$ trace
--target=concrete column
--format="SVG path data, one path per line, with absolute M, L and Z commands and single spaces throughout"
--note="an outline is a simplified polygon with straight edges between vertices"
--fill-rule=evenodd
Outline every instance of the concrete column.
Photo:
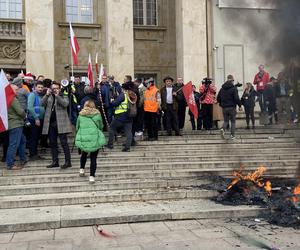
M 124 78 L 124 75 L 134 75 L 134 49 L 133 26 L 133 1 L 123 0 L 106 0 L 106 45 L 107 67 L 109 74 L 113 74 L 118 81 L 122 82 Z
M 177 75 L 183 77 L 185 83 L 191 80 L 194 83 L 199 83 L 200 80 L 207 75 L 207 38 L 206 15 L 206 0 L 176 0 L 176 33 L 177 65 Z
M 26 41 L 26 70 L 36 75 L 41 74 L 45 75 L 48 78 L 54 79 L 54 31 L 53 0 L 45 0 L 41 1 L 31 0 L 26 0 L 25 3 Z

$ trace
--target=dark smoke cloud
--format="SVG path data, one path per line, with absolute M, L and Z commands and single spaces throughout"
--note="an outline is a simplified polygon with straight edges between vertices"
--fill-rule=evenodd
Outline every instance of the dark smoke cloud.
M 258 45 L 258 54 L 265 56 L 265 61 L 269 64 L 279 62 L 286 66 L 292 61 L 296 63 L 300 66 L 300 0 L 275 0 L 276 10 L 261 10 L 261 11 L 245 9 L 223 9 L 221 10 L 226 17 L 226 20 L 229 20 L 228 26 L 232 35 L 239 35 L 240 30 L 241 28 L 247 31 L 247 37 L 244 39 L 250 39 L 256 41 Z M 264 19 L 266 13 L 270 18 Z M 260 12 L 265 12 L 264 15 L 260 15 Z

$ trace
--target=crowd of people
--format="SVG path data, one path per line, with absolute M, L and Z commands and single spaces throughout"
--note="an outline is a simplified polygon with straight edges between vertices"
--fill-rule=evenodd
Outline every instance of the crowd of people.
M 54 168 L 59 167 L 66 169 L 72 166 L 70 149 L 67 135 L 75 130 L 75 138 L 74 143 L 78 148 L 81 155 L 80 164 L 80 176 L 83 176 L 88 154 L 91 162 L 90 173 L 90 182 L 94 183 L 98 153 L 102 146 L 112 150 L 115 142 L 121 134 L 126 138 L 124 142 L 122 151 L 127 152 L 137 145 L 135 138 L 138 136 L 150 141 L 158 141 L 158 130 L 166 130 L 167 136 L 172 136 L 173 130 L 175 136 L 180 136 L 185 125 L 185 118 L 188 105 L 182 89 L 184 85 L 183 79 L 179 77 L 175 81 L 172 77 L 168 76 L 163 79 L 163 87 L 159 89 L 157 84 L 153 78 L 133 80 L 130 75 L 126 75 L 122 85 L 111 76 L 102 75 L 102 80 L 97 82 L 92 87 L 81 81 L 80 76 L 75 76 L 74 82 L 56 82 L 41 76 L 36 77 L 29 73 L 25 75 L 19 74 L 14 80 L 8 73 L 6 76 L 16 94 L 15 98 L 8 110 L 8 131 L 0 133 L 0 137 L 3 145 L 3 154 L 2 161 L 6 163 L 8 170 L 20 170 L 28 160 L 32 161 L 44 159 L 38 153 L 39 146 L 44 150 L 51 148 L 52 162 L 46 168 Z M 210 130 L 214 128 L 218 129 L 218 121 L 224 119 L 224 123 L 221 129 L 221 134 L 225 139 L 225 133 L 230 127 L 230 138 L 235 139 L 237 105 L 241 112 L 243 105 L 246 116 L 246 128 L 250 130 L 250 123 L 255 128 L 254 106 L 258 101 L 262 114 L 267 112 L 268 124 L 277 123 L 279 114 L 289 114 L 293 122 L 298 121 L 291 101 L 291 89 L 284 75 L 279 74 L 277 79 L 270 77 L 261 65 L 253 83 L 246 83 L 241 99 L 238 93 L 239 83 L 235 84 L 233 76 L 229 74 L 219 93 L 211 78 L 204 78 L 198 90 L 193 84 L 193 93 L 198 112 L 198 118 L 189 110 L 190 121 L 193 130 Z M 59 162 L 58 137 L 63 151 L 65 160 L 62 166 Z M 20 158 L 19 164 L 15 163 L 16 153 Z M 108 131 L 108 140 L 106 141 L 103 131 Z M 25 155 L 28 148 L 29 158 Z

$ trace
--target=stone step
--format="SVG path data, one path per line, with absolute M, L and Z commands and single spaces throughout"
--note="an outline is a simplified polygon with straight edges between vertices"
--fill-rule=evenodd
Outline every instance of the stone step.
M 151 151 L 147 151 L 135 150 L 139 148 L 137 147 L 132 151 L 125 154 L 123 152 L 113 151 L 106 151 L 104 152 L 100 151 L 98 157 L 102 159 L 117 159 L 115 160 L 137 157 L 159 157 L 163 158 L 167 156 L 169 157 L 174 156 L 186 156 L 190 155 L 192 156 L 196 155 L 203 156 L 201 155 L 210 156 L 216 156 L 216 152 L 219 156 L 228 155 L 228 148 L 201 148 L 197 149 L 193 148 L 189 149 L 173 150 L 165 151 L 167 150 L 162 150 L 155 152 Z M 252 145 L 254 146 L 248 148 L 242 147 L 239 148 L 230 153 L 231 156 L 245 156 L 245 151 L 251 155 L 284 155 L 289 153 L 294 154 L 299 154 L 299 147 L 277 147 L 272 148 L 268 147 L 264 148 L 259 147 Z M 77 152 L 73 151 L 72 155 L 72 159 L 78 159 L 81 157 Z M 47 160 L 51 160 L 50 152 L 46 154 L 39 154 Z M 58 158 L 63 159 L 64 157 L 61 153 Z M 39 163 L 41 161 L 35 161 Z
M 198 186 L 202 184 L 207 184 L 212 182 L 207 179 L 179 178 L 181 179 L 145 179 L 123 180 L 107 181 L 97 182 L 93 185 L 89 184 L 86 178 L 81 178 L 76 182 L 50 183 L 20 185 L 2 186 L 0 196 L 23 195 L 38 194 L 61 193 L 102 191 L 107 190 L 149 189 L 166 188 L 185 187 L 194 186 Z
M 101 169 L 101 171 L 105 171 L 111 169 L 111 168 L 115 170 L 115 166 L 118 166 L 119 163 L 122 162 L 122 164 L 128 164 L 128 167 L 126 165 L 126 170 L 131 166 L 129 164 L 141 163 L 151 163 L 176 162 L 200 162 L 202 163 L 214 161 L 237 161 L 241 162 L 255 159 L 260 161 L 281 160 L 300 159 L 300 155 L 298 151 L 293 154 L 274 154 L 248 155 L 221 155 L 219 154 L 216 156 L 209 155 L 203 156 L 188 155 L 182 156 L 163 156 L 153 157 L 155 156 L 147 157 L 127 157 L 103 158 L 100 153 L 97 160 L 98 165 Z M 29 174 L 35 170 L 42 170 L 51 163 L 51 159 L 46 159 L 48 160 L 40 161 L 28 162 L 26 166 L 23 171 Z M 72 162 L 73 166 L 79 166 L 80 162 L 80 156 L 78 155 L 72 158 Z M 49 173 L 52 170 L 48 170 Z M 114 164 L 114 166 L 111 165 Z M 122 170 L 122 168 L 119 169 Z
M 51 229 L 70 227 L 94 225 L 98 224 L 103 225 L 107 224 L 154 221 L 193 219 L 234 218 L 247 217 L 256 217 L 262 214 L 265 210 L 261 208 L 253 206 L 238 206 L 234 207 L 218 204 L 206 199 L 185 199 L 183 200 L 157 201 L 145 202 L 123 202 L 88 204 L 61 206 L 27 208 L 5 209 L 0 209 L 0 233 L 13 232 L 34 230 Z
M 174 179 L 191 177 L 196 178 L 202 178 L 206 176 L 218 175 L 223 176 L 232 176 L 233 171 L 237 169 L 236 165 L 229 167 L 224 167 L 224 165 L 221 161 L 219 168 L 203 166 L 203 168 L 199 168 L 199 164 L 195 164 L 193 169 L 191 164 L 186 168 L 172 169 L 157 169 L 145 170 L 127 171 L 105 172 L 98 171 L 96 174 L 98 181 L 138 179 L 146 179 L 150 178 L 161 179 L 159 178 L 168 179 Z M 42 175 L 8 176 L 0 177 L 0 186 L 15 185 L 37 184 L 46 183 L 78 182 L 81 179 L 78 175 L 77 169 L 75 174 L 72 170 L 59 170 L 47 175 Z M 296 173 L 297 167 L 296 160 L 289 165 L 283 162 L 273 163 L 272 166 L 267 166 L 267 175 L 286 174 L 292 174 Z M 247 164 L 247 172 L 256 170 L 260 166 L 257 162 L 253 162 L 253 164 Z
M 207 190 L 194 190 L 182 188 L 172 188 L 168 189 L 162 188 L 158 188 L 153 191 L 148 189 L 113 190 L 86 192 L 58 193 L 52 193 L 46 195 L 42 194 L 11 196 L 4 196 L 0 198 L 0 209 L 36 207 L 46 206 L 69 205 L 92 203 L 123 202 L 126 201 L 132 201 L 165 200 L 174 199 L 197 198 L 208 198 L 217 195 L 217 191 Z

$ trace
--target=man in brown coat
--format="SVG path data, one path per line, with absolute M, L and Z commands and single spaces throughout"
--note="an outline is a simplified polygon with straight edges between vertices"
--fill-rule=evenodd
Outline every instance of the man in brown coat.
M 175 133 L 178 137 L 180 134 L 178 122 L 178 117 L 177 113 L 178 111 L 178 107 L 177 92 L 174 90 L 173 85 L 173 80 L 174 79 L 169 76 L 168 76 L 164 78 L 164 80 L 165 86 L 160 90 L 161 94 L 162 109 L 164 113 L 164 115 L 166 119 L 166 127 L 168 135 L 171 136 L 172 134 L 172 127 L 175 131 Z
M 45 109 L 45 114 L 43 127 L 42 134 L 49 136 L 50 143 L 52 156 L 52 162 L 47 168 L 59 167 L 57 137 L 59 137 L 64 152 L 65 158 L 65 164 L 60 168 L 67 168 L 71 167 L 71 159 L 70 152 L 67 139 L 67 134 L 72 132 L 71 124 L 68 115 L 67 108 L 69 104 L 68 97 L 63 95 L 61 92 L 60 83 L 52 82 L 51 88 L 47 89 L 46 95 L 42 98 L 41 102 Z

